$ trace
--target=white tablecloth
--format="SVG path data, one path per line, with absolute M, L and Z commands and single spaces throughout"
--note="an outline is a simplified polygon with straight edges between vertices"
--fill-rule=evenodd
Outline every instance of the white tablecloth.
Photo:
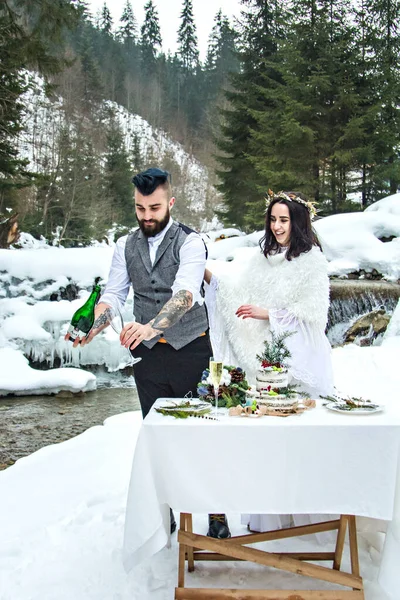
M 195 418 L 182 420 L 160 415 L 152 410 L 144 421 L 138 439 L 133 462 L 126 516 L 124 547 L 124 566 L 129 570 L 164 547 L 169 541 L 169 505 L 177 511 L 197 513 L 220 512 L 270 513 L 349 514 L 391 520 L 394 511 L 400 444 L 400 404 L 390 403 L 383 412 L 363 416 L 333 413 L 321 405 L 302 414 L 286 418 L 268 417 L 255 418 L 229 417 L 225 412 L 217 422 Z M 399 523 L 393 523 L 393 532 L 398 533 Z

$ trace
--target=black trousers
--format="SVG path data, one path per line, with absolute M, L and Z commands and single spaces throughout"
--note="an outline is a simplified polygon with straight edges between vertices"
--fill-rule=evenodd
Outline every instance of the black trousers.
M 157 342 L 151 350 L 141 344 L 131 352 L 134 357 L 142 357 L 141 361 L 134 365 L 134 374 L 143 416 L 147 415 L 155 401 L 162 397 L 183 398 L 188 392 L 192 392 L 193 396 L 197 396 L 197 383 L 200 382 L 203 370 L 208 367 L 212 351 L 208 331 L 205 336 L 201 336 L 177 351 L 168 344 Z

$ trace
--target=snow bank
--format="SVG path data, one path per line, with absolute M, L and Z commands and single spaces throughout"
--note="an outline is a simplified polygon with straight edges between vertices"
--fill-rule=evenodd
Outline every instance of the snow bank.
M 0 380 L 0 397 L 12 393 L 16 395 L 22 395 L 33 394 L 37 395 L 58 393 L 66 390 L 75 393 L 82 391 L 91 391 L 96 389 L 96 377 L 92 374 L 79 369 L 71 368 L 64 368 L 54 369 L 47 371 L 41 371 L 30 368 L 27 359 L 19 352 L 10 348 L 0 348 L 0 362 L 2 370 L 2 374 Z
M 338 214 L 318 220 L 315 224 L 315 229 L 321 242 L 325 254 L 329 262 L 329 275 L 343 276 L 350 272 L 360 270 L 371 271 L 375 269 L 391 282 L 400 279 L 400 215 L 390 213 L 383 204 L 381 209 L 360 213 Z M 396 237 L 391 241 L 384 242 L 379 238 L 391 238 L 392 236 Z
M 365 212 L 382 212 L 388 214 L 392 214 L 400 217 L 400 193 L 396 193 L 396 194 L 386 197 L 374 203 L 365 209 Z
M 172 537 L 172 549 L 165 549 L 127 575 L 122 568 L 122 542 L 127 491 L 133 454 L 141 421 L 140 412 L 119 415 L 106 420 L 104 426 L 94 427 L 68 441 L 43 448 L 0 473 L 0 530 L 2 536 L 0 582 L 1 600 L 53 600 L 55 596 L 60 600 L 165 600 L 173 597 L 177 579 L 178 553 L 176 535 Z M 228 562 L 221 564 L 208 563 L 206 568 L 200 565 L 193 573 L 186 573 L 187 585 L 191 587 L 298 589 L 309 587 L 316 589 L 333 589 L 330 584 L 300 577 L 282 571 L 266 569 L 262 565 Z M 388 600 L 376 580 L 379 567 L 381 534 L 375 520 L 358 520 L 360 569 L 364 579 L 366 600 Z M 303 537 L 296 541 L 298 551 L 332 552 L 332 544 L 317 546 Z M 260 546 L 271 551 L 293 551 L 293 540 L 282 540 Z M 244 535 L 247 529 L 240 522 L 240 516 L 228 514 L 232 535 Z M 194 515 L 194 530 L 203 533 L 207 526 L 207 515 Z M 343 558 L 343 569 L 350 571 L 347 543 Z M 375 548 L 366 540 L 373 539 Z
M 203 237 L 207 243 L 214 242 L 219 238 L 222 239 L 233 237 L 241 237 L 247 235 L 240 230 L 236 228 L 216 228 L 209 231 L 204 234 Z
M 396 335 L 400 340 L 400 299 L 395 310 L 394 311 L 387 329 L 384 335 L 383 342 L 384 344 L 391 342 Z M 400 351 L 399 354 L 400 357 Z
M 207 243 L 208 249 L 208 255 L 209 259 L 232 261 L 237 258 L 237 249 L 253 247 L 258 245 L 259 241 L 263 234 L 263 232 L 256 232 L 249 235 L 245 235 L 230 237 L 213 242 Z
M 74 248 L 69 249 L 57 248 L 18 250 L 0 250 L 0 273 L 3 272 L 2 279 L 3 284 L 8 282 L 13 283 L 13 279 L 21 280 L 14 283 L 13 291 L 15 291 L 15 295 L 24 295 L 31 292 L 32 283 L 41 283 L 49 281 L 64 285 L 67 277 L 81 287 L 86 287 L 92 285 L 95 277 L 107 278 L 111 262 L 113 251 L 112 247 L 100 247 Z M 51 293 L 50 288 L 46 293 Z
M 382 398 L 390 397 L 400 402 L 400 395 L 395 391 L 400 389 L 400 372 L 398 366 L 398 360 L 400 353 L 400 338 L 396 337 L 386 343 L 384 341 L 381 346 L 361 347 L 354 344 L 349 344 L 342 347 L 335 348 L 332 353 L 335 382 L 335 386 L 340 393 L 368 398 L 378 403 L 382 403 Z

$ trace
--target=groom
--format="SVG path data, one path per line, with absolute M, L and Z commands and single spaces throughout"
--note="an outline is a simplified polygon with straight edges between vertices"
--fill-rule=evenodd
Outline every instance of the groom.
M 134 366 L 134 374 L 143 416 L 146 416 L 157 398 L 164 397 L 182 398 L 189 392 L 197 396 L 197 385 L 212 353 L 209 337 L 207 312 L 203 302 L 202 284 L 206 263 L 206 249 L 201 237 L 188 227 L 174 221 L 169 214 L 176 200 L 172 195 L 169 173 L 158 168 L 151 168 L 136 175 L 132 180 L 135 187 L 135 208 L 139 229 L 117 241 L 107 285 L 96 309 L 96 319 L 88 341 L 101 329 L 104 322 L 104 311 L 110 306 L 123 306 L 131 285 L 134 291 L 134 321 L 124 327 L 121 334 L 121 343 L 131 350 L 133 356 L 143 359 Z M 231 537 L 225 514 L 210 514 L 208 535 L 217 538 Z M 171 531 L 175 530 L 176 525 L 171 511 Z

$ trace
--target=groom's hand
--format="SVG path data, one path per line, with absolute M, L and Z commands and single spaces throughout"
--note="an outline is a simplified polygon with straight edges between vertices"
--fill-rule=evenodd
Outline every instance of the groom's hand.
M 253 305 L 241 305 L 235 313 L 237 317 L 245 319 L 250 318 L 261 320 L 269 320 L 269 313 L 268 309 L 264 309 L 260 307 Z
M 109 325 L 110 319 L 111 318 L 109 312 L 111 308 L 108 304 L 100 302 L 96 305 L 95 310 L 95 320 L 91 330 L 87 336 L 81 338 L 79 337 L 75 338 L 73 344 L 74 349 L 79 346 L 82 347 L 91 342 L 93 338 L 105 328 Z M 70 341 L 70 336 L 68 332 L 64 338 L 66 341 Z
M 122 345 L 129 349 L 133 350 L 144 340 L 148 341 L 161 333 L 159 330 L 153 329 L 151 323 L 143 324 L 135 322 L 131 322 L 126 325 L 122 330 L 120 336 L 120 340 Z

